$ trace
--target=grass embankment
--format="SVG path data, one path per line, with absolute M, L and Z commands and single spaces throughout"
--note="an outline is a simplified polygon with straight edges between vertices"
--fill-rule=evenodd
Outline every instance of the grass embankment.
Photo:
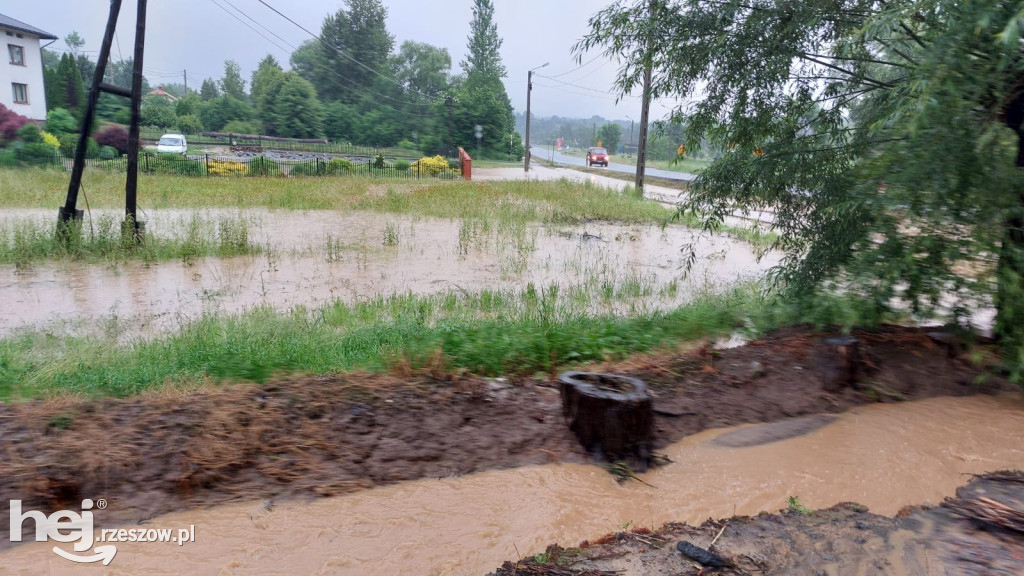
M 225 380 L 259 381 L 296 374 L 320 375 L 356 371 L 381 371 L 400 367 L 410 369 L 466 370 L 480 375 L 533 374 L 660 349 L 670 349 L 685 341 L 723 336 L 741 328 L 754 335 L 780 325 L 811 320 L 806 313 L 766 299 L 752 286 L 741 286 L 724 293 L 704 293 L 674 311 L 627 316 L 587 314 L 579 297 L 559 292 L 557 288 L 539 291 L 530 286 L 520 292 L 485 291 L 477 294 L 419 296 L 410 294 L 382 297 L 356 304 L 334 303 L 314 310 L 299 308 L 283 314 L 264 307 L 237 316 L 211 315 L 184 326 L 174 335 L 118 346 L 117 336 L 58 339 L 44 332 L 30 332 L 0 340 L 0 398 L 32 398 L 66 394 L 127 396 L 162 387 L 205 385 Z M 829 299 L 814 308 L 814 321 L 847 324 L 863 319 L 850 304 Z

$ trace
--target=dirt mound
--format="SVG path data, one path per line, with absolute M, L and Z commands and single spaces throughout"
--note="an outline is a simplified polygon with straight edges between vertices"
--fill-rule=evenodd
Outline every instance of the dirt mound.
M 1004 508 L 1004 514 L 1024 516 L 1024 472 L 999 472 L 975 478 L 942 506 L 908 510 L 894 518 L 875 515 L 859 504 L 847 503 L 811 513 L 794 508 L 777 514 L 763 513 L 756 517 L 736 517 L 723 521 L 708 521 L 698 527 L 670 523 L 655 533 L 645 529 L 608 535 L 593 543 L 584 542 L 577 548 L 565 549 L 553 544 L 545 553 L 520 562 L 506 562 L 493 576 L 522 575 L 555 576 L 616 574 L 622 576 L 660 574 L 688 575 L 709 574 L 763 574 L 767 576 L 801 574 L 858 574 L 866 576 L 945 576 L 1018 575 L 1024 573 L 1024 523 L 991 523 L 991 508 Z
M 77 507 L 84 498 L 107 500 L 104 522 L 122 524 L 185 508 L 273 497 L 312 497 L 345 493 L 372 486 L 426 477 L 440 477 L 555 461 L 584 461 L 586 456 L 564 423 L 555 381 L 514 381 L 422 376 L 405 379 L 376 375 L 350 375 L 231 386 L 188 393 L 164 393 L 132 398 L 0 405 L 0 500 L 22 499 L 25 508 L 48 511 Z M 864 403 L 1006 390 L 1009 386 L 997 377 L 975 384 L 981 369 L 949 354 L 919 330 L 896 328 L 857 334 L 870 367 L 857 386 L 826 394 L 808 362 L 809 351 L 820 336 L 807 328 L 790 328 L 740 348 L 715 352 L 706 347 L 692 353 L 600 367 L 645 378 L 655 396 L 655 449 L 703 429 L 835 412 Z M 7 524 L 1 524 L 0 539 L 6 544 Z

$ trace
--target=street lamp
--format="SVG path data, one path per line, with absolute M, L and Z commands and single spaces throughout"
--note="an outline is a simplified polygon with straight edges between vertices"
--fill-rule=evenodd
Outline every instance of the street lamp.
M 524 169 L 528 174 L 531 154 L 530 149 L 530 114 L 531 116 L 530 96 L 532 89 L 532 75 L 535 70 L 548 66 L 550 62 L 547 62 L 542 65 L 528 71 L 527 96 L 526 121 L 525 136 Z

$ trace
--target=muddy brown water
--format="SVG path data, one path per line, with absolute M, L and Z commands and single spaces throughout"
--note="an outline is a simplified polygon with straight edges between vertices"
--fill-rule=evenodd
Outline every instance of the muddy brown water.
M 540 288 L 556 284 L 564 291 L 579 286 L 586 295 L 599 294 L 603 285 L 639 287 L 638 296 L 594 303 L 615 310 L 639 311 L 674 307 L 692 297 L 693 291 L 758 276 L 779 260 L 773 253 L 758 261 L 749 245 L 724 237 L 707 237 L 685 227 L 596 223 L 573 226 L 538 225 L 504 228 L 495 223 L 332 211 L 209 210 L 202 213 L 203 218 L 240 217 L 250 219 L 253 242 L 266 247 L 262 255 L 221 259 L 204 258 L 191 263 L 168 261 L 152 264 L 129 262 L 118 264 L 38 263 L 24 270 L 8 264 L 0 267 L 0 337 L 25 327 L 76 334 L 101 329 L 129 337 L 177 329 L 207 312 L 237 313 L 261 304 L 284 310 L 299 306 L 315 306 L 337 299 L 348 302 L 397 293 L 429 294 L 491 290 L 520 290 L 531 283 Z M 193 214 L 189 210 L 149 211 L 147 234 L 171 235 Z M 0 217 L 0 229 L 16 221 L 51 222 L 53 213 L 40 210 L 5 210 Z M 684 277 L 682 246 L 693 244 L 697 255 L 696 266 Z
M 791 495 L 810 508 L 824 508 L 843 501 L 858 501 L 877 513 L 891 515 L 904 505 L 939 501 L 968 480 L 967 474 L 1024 466 L 1024 402 L 1017 397 L 937 398 L 913 403 L 868 405 L 840 415 L 835 421 L 801 436 L 752 447 L 732 448 L 716 445 L 713 439 L 731 430 L 711 430 L 686 438 L 664 451 L 675 462 L 641 476 L 652 487 L 636 482 L 618 485 L 608 473 L 594 466 L 561 464 L 490 472 L 461 477 L 414 481 L 311 502 L 254 502 L 164 515 L 145 522 L 144 527 L 175 529 L 195 525 L 196 543 L 119 543 L 117 556 L 109 567 L 79 567 L 54 555 L 51 543 L 31 543 L 0 553 L 0 572 L 7 574 L 355 574 L 485 574 L 510 558 L 537 553 L 552 541 L 571 546 L 630 525 L 655 527 L 669 521 L 689 522 L 782 509 Z

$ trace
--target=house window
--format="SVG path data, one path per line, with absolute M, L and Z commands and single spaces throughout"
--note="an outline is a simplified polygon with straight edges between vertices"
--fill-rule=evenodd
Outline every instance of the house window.
M 24 55 L 24 50 L 22 46 L 14 45 L 9 43 L 8 47 L 10 59 L 10 63 L 14 65 L 25 66 Z
M 12 83 L 13 99 L 14 103 L 20 103 L 27 104 L 28 102 L 27 94 L 28 88 L 26 84 Z

